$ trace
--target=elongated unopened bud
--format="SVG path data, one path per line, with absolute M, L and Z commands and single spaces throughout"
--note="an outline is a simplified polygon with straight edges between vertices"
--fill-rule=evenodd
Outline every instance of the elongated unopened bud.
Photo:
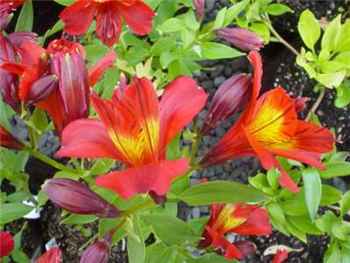
M 205 0 L 193 0 L 193 5 L 195 9 L 197 19 L 200 21 L 204 18 L 205 10 Z
M 109 255 L 110 245 L 108 241 L 104 239 L 105 240 L 99 240 L 94 243 L 87 248 L 83 253 L 80 260 L 80 263 L 107 263 L 108 261 Z
M 249 89 L 251 81 L 250 76 L 246 74 L 236 74 L 222 83 L 216 92 L 213 98 L 209 107 L 208 113 L 205 119 L 201 132 L 204 135 L 208 133 L 212 129 L 216 127 L 218 123 L 225 120 L 240 109 L 248 100 L 249 94 Z
M 259 37 L 256 33 L 250 31 L 242 28 L 224 28 L 216 30 L 216 33 L 218 37 L 225 40 L 236 47 L 244 51 L 260 50 L 264 45 L 264 43 L 263 39 Z
M 114 218 L 119 216 L 120 212 L 117 208 L 103 199 L 89 188 L 88 186 L 80 182 L 69 179 L 59 178 L 55 178 L 49 180 L 44 183 L 43 189 L 47 194 L 49 198 L 53 203 L 66 210 L 70 212 L 78 214 L 93 215 L 104 218 Z
M 58 80 L 56 76 L 54 75 L 49 75 L 39 79 L 39 80 L 33 83 L 32 87 L 29 92 L 28 99 L 28 103 L 35 103 L 40 101 L 48 97 L 54 90 L 54 89 L 58 87 Z
M 14 241 L 13 237 L 9 232 L 5 231 L 0 231 L 0 261 L 1 263 L 1 258 L 6 256 L 10 255 L 10 254 L 14 248 Z
M 61 263 L 62 261 L 62 252 L 58 247 L 54 247 L 48 250 L 41 256 L 34 262 L 36 263 Z

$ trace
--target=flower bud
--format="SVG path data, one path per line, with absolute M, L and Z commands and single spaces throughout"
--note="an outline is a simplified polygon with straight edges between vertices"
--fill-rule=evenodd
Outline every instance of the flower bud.
M 230 28 L 226 27 L 226 28 L 219 29 L 216 31 L 216 35 L 220 38 L 225 40 L 236 47 L 244 51 L 259 50 L 264 46 L 264 42 L 262 38 L 261 38 L 255 33 L 245 29 L 241 28 Z
M 213 98 L 209 107 L 208 113 L 205 119 L 201 132 L 204 135 L 208 133 L 212 129 L 216 127 L 218 123 L 225 120 L 240 109 L 247 101 L 247 96 L 249 93 L 249 89 L 251 81 L 249 75 L 243 74 L 236 74 L 230 78 L 220 85 Z
M 197 20 L 201 21 L 203 19 L 205 11 L 205 0 L 193 0 L 193 3 L 196 13 Z
M 23 144 L 21 143 L 14 137 L 4 128 L 0 126 L 0 146 L 2 146 L 10 149 L 14 149 L 18 150 L 23 148 Z
M 279 249 L 273 258 L 272 263 L 281 263 L 285 262 L 288 258 L 288 251 L 284 249 Z
M 49 180 L 44 183 L 43 189 L 47 194 L 49 198 L 53 203 L 66 210 L 70 212 L 78 214 L 91 215 L 95 215 L 99 217 L 106 218 L 114 218 L 119 216 L 120 212 L 117 208 L 103 199 L 89 188 L 88 186 L 80 182 L 69 179 L 58 178 L 54 178 Z
M 41 256 L 34 262 L 36 263 L 61 263 L 62 261 L 62 254 L 61 250 L 57 247 L 54 247 L 48 250 Z
M 10 254 L 14 248 L 14 240 L 12 236 L 9 232 L 5 231 L 1 231 L 0 234 L 0 260 L 1 262 L 1 258 L 6 256 L 10 255 Z
M 88 247 L 83 253 L 80 260 L 80 263 L 108 263 L 110 245 L 108 241 L 105 239 L 103 240 L 99 240 L 97 241 L 93 244 Z
M 28 97 L 28 103 L 35 103 L 40 101 L 48 97 L 58 86 L 58 80 L 56 76 L 54 75 L 50 75 L 43 77 L 33 83 L 32 87 L 29 92 Z

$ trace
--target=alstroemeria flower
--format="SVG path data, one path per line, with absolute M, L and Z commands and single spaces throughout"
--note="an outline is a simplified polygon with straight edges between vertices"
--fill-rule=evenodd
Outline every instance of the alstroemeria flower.
M 258 52 L 253 51 L 249 54 L 249 58 L 254 68 L 253 88 L 251 98 L 249 104 L 239 119 L 224 136 L 209 152 L 200 163 L 205 166 L 217 164 L 228 160 L 246 156 L 257 156 L 265 169 L 278 168 L 281 173 L 279 180 L 280 185 L 294 192 L 298 191 L 297 185 L 282 168 L 276 158 L 276 155 L 303 162 L 321 169 L 325 167 L 320 160 L 321 154 L 332 150 L 334 142 L 334 138 L 331 132 L 327 129 L 311 123 L 304 121 L 298 119 L 295 100 L 289 97 L 285 90 L 280 87 L 270 90 L 258 98 L 261 86 L 262 70 L 262 63 L 261 58 Z
M 0 146 L 5 147 L 10 149 L 14 149 L 18 150 L 23 148 L 23 144 L 21 143 L 4 128 L 1 125 L 0 128 Z
M 61 12 L 60 17 L 64 24 L 65 25 L 64 30 L 72 35 L 82 35 L 87 31 L 94 18 L 96 18 L 96 35 L 106 45 L 111 46 L 118 41 L 122 26 L 122 19 L 130 27 L 131 31 L 138 35 L 147 35 L 152 29 L 152 21 L 155 14 L 152 9 L 141 0 L 77 0 L 72 5 L 66 8 Z
M 225 257 L 229 259 L 241 259 L 254 250 L 251 245 L 245 244 L 240 242 L 234 243 L 230 243 L 225 237 L 226 234 L 231 233 L 235 233 L 241 235 L 271 235 L 272 229 L 266 209 L 253 205 L 243 204 L 239 203 L 237 204 L 221 204 L 212 205 L 211 210 L 211 215 L 209 220 L 202 235 L 203 239 L 199 242 L 199 247 L 204 248 L 211 247 L 221 254 L 224 254 Z
M 28 32 L 15 32 L 5 36 L 0 32 L 0 66 L 4 63 L 16 63 L 17 59 L 20 55 L 20 46 L 25 42 L 34 42 L 36 39 L 36 34 Z M 17 90 L 18 83 L 16 75 L 0 67 L 0 92 L 5 102 L 11 106 L 14 110 L 18 110 L 20 101 Z
M 285 249 L 279 249 L 276 254 L 275 254 L 273 258 L 272 263 L 281 263 L 285 262 L 288 258 L 288 251 Z
M 167 192 L 174 178 L 184 174 L 188 168 L 188 163 L 187 159 L 171 160 L 165 160 L 166 147 L 169 143 L 192 119 L 203 108 L 208 95 L 189 77 L 180 77 L 168 85 L 160 101 L 158 101 L 156 92 L 151 81 L 145 78 L 134 78 L 130 85 L 121 87 L 116 90 L 111 100 L 102 100 L 96 94 L 91 97 L 93 105 L 101 120 L 89 119 L 80 120 L 73 122 L 65 128 L 62 134 L 62 147 L 56 155 L 62 157 L 100 158 L 104 157 L 119 160 L 126 164 L 129 168 L 125 170 L 113 172 L 97 178 L 97 185 L 111 189 L 124 198 L 129 198 L 138 193 L 148 193 L 152 191 L 161 196 Z
M 48 54 L 50 58 L 50 74 L 46 77 L 55 76 L 58 81 L 57 86 L 46 99 L 39 102 L 38 106 L 48 112 L 52 119 L 58 132 L 61 133 L 63 129 L 68 123 L 81 118 L 86 118 L 88 115 L 90 90 L 90 86 L 94 85 L 101 77 L 106 69 L 112 66 L 116 58 L 116 54 L 111 51 L 95 65 L 89 73 L 85 63 L 85 50 L 80 44 L 62 39 L 51 41 L 47 49 Z
M 19 6 L 23 4 L 24 0 L 0 0 L 0 31 L 1 31 L 6 28 L 6 27 L 9 22 L 9 17 L 12 12 L 16 10 Z

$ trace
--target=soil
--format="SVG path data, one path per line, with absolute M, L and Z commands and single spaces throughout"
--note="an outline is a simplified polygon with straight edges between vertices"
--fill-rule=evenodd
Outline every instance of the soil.
M 40 254 L 44 249 L 44 244 L 54 237 L 64 254 L 64 262 L 71 263 L 79 262 L 80 248 L 93 234 L 98 227 L 94 224 L 85 225 L 89 233 L 84 236 L 80 230 L 70 226 L 60 224 L 60 209 L 48 203 L 42 212 L 41 220 L 30 220 L 24 234 L 23 246 L 26 253 L 31 256 Z M 309 107 L 318 95 L 312 92 L 315 82 L 309 79 L 305 72 L 294 63 L 295 59 L 294 55 L 281 44 L 271 44 L 262 50 L 264 61 L 264 76 L 263 85 L 265 90 L 280 84 L 295 96 L 303 96 L 310 97 Z M 308 244 L 304 244 L 298 240 L 286 236 L 275 231 L 271 236 L 254 238 L 249 239 L 257 245 L 257 253 L 246 262 L 270 262 L 271 258 L 262 256 L 263 251 L 271 245 L 282 244 L 295 248 L 303 248 L 302 252 L 292 253 L 287 262 L 304 262 L 317 263 L 321 262 L 328 242 L 327 237 L 310 237 Z M 279 1 L 286 3 L 296 12 L 273 21 L 276 29 L 294 46 L 298 49 L 301 44 L 296 32 L 297 18 L 302 10 L 308 8 L 314 12 L 318 18 L 324 17 L 330 19 L 348 4 L 348 0 L 330 1 L 322 1 L 283 0 Z M 334 92 L 330 90 L 317 111 L 322 123 L 329 127 L 334 127 L 337 135 L 337 144 L 340 150 L 350 150 L 350 124 L 349 109 L 338 109 L 333 106 Z M 217 87 L 234 73 L 249 71 L 249 62 L 245 58 L 232 61 L 224 60 L 204 63 L 206 67 L 212 69 L 195 76 L 200 84 L 205 88 L 207 92 L 213 95 Z M 201 173 L 193 173 L 193 184 L 201 178 L 233 180 L 246 183 L 249 176 L 253 175 L 260 167 L 258 161 L 252 157 L 241 160 L 231 161 L 219 167 L 212 167 Z M 36 15 L 34 30 L 41 34 L 55 23 L 58 15 L 62 7 L 52 1 L 34 1 L 34 8 Z M 36 193 L 40 185 L 47 177 L 51 177 L 55 171 L 38 161 L 33 159 L 28 163 L 27 171 L 30 176 L 31 188 L 32 192 Z M 232 117 L 228 122 L 224 123 L 203 140 L 200 152 L 204 153 L 224 134 L 234 121 L 236 117 Z M 188 208 L 185 204 L 180 204 L 180 217 L 185 219 L 208 215 L 209 211 L 207 207 L 195 208 Z M 127 263 L 125 244 L 120 243 L 112 249 L 110 262 Z M 227 4 L 227 0 L 207 0 L 207 17 L 215 17 L 216 10 L 220 7 Z M 54 136 L 50 135 L 51 141 L 47 139 L 40 150 L 50 155 L 52 152 L 45 150 L 55 148 Z M 334 184 L 338 185 L 342 190 L 349 189 L 349 185 L 343 179 L 338 179 Z M 15 229 L 19 230 L 23 222 L 21 220 L 7 226 L 11 230 Z M 200 119 L 206 115 L 202 112 Z

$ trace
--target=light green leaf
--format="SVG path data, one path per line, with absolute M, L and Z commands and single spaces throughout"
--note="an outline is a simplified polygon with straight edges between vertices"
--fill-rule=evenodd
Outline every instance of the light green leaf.
M 321 34 L 321 30 L 320 25 L 318 21 L 310 10 L 306 9 L 308 10 L 303 11 L 300 17 L 298 24 L 298 30 L 300 35 L 303 40 L 303 41 L 307 47 L 313 50 L 316 43 L 319 39 Z
M 91 223 L 98 219 L 97 218 L 97 217 L 93 215 L 82 215 L 72 214 L 68 216 L 61 221 L 62 224 L 79 224 L 81 225 Z
M 333 162 L 326 164 L 326 169 L 324 170 L 319 171 L 320 176 L 325 179 L 333 178 L 336 177 L 341 176 L 345 176 L 350 175 L 350 162 L 342 161 L 336 161 L 338 162 Z
M 166 20 L 162 25 L 158 27 L 158 30 L 162 32 L 163 33 L 170 33 L 180 31 L 184 28 L 184 25 L 182 21 L 178 18 L 171 18 L 167 20 Z
M 343 81 L 346 75 L 346 71 L 345 70 L 337 72 L 321 74 L 317 74 L 316 79 L 319 82 L 328 88 L 335 88 L 339 86 Z
M 262 193 L 249 186 L 242 184 L 234 182 L 220 181 L 214 181 L 210 182 L 196 185 L 185 191 L 178 196 L 179 199 L 182 200 L 190 205 L 207 205 L 215 203 L 225 203 L 248 202 L 259 202 L 265 200 L 266 196 Z
M 327 26 L 325 32 L 322 38 L 321 44 L 321 48 L 329 51 L 333 51 L 337 49 L 338 47 L 339 42 L 341 33 L 341 16 L 339 15 L 332 21 Z
M 4 203 L 6 204 L 1 204 L 0 211 L 1 209 L 0 218 L 0 225 L 3 225 L 10 222 L 15 220 L 21 218 L 28 213 L 33 209 L 33 207 L 27 206 L 21 203 Z
M 31 32 L 33 27 L 33 9 L 32 0 L 26 0 L 23 5 L 19 16 L 16 24 L 15 31 L 18 32 Z
M 305 200 L 306 204 L 309 214 L 311 220 L 313 221 L 315 219 L 320 204 L 322 192 L 322 184 L 318 170 L 309 168 L 302 171 L 303 180 L 304 184 L 304 188 Z
M 335 106 L 339 108 L 343 108 L 347 106 L 350 102 L 350 80 L 345 80 L 341 85 L 336 88 L 337 96 L 335 102 Z
M 267 10 L 268 14 L 275 16 L 279 16 L 288 12 L 293 13 L 293 10 L 286 5 L 276 3 L 278 4 L 272 4 L 268 6 L 266 12 Z
M 248 0 L 244 0 L 236 3 L 234 5 L 227 9 L 225 18 L 224 25 L 225 26 L 229 25 L 248 5 L 250 1 Z
M 74 0 L 53 0 L 56 2 L 62 5 L 67 6 L 68 6 L 74 3 Z
M 344 215 L 349 211 L 350 211 L 350 190 L 348 191 L 344 194 L 340 203 L 341 214 Z
M 217 13 L 216 18 L 214 22 L 213 30 L 220 29 L 218 28 L 224 27 L 224 22 L 227 10 L 227 8 L 224 8 L 222 9 Z
M 140 218 L 134 216 L 132 233 L 128 232 L 128 236 L 127 240 L 128 246 L 128 258 L 130 263 L 144 263 L 146 258 L 145 249 L 144 237 L 143 237 L 139 219 Z
M 341 33 L 339 38 L 337 51 L 345 52 L 346 51 L 350 51 L 350 19 L 347 19 L 345 23 L 342 26 L 342 28 Z
M 234 58 L 245 55 L 241 52 L 235 49 L 220 43 L 212 42 L 206 42 L 201 45 L 202 51 L 202 57 L 206 59 L 213 59 L 211 60 L 217 59 Z

